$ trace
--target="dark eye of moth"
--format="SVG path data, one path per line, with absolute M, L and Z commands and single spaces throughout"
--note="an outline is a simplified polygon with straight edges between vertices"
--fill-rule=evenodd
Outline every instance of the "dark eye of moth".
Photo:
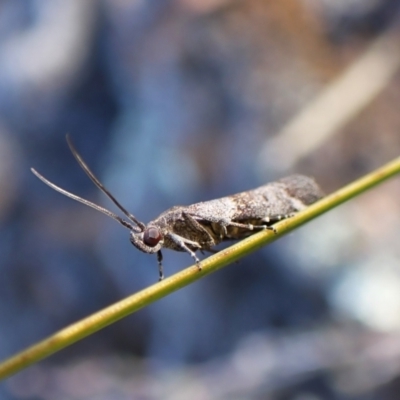
M 158 244 L 162 237 L 160 232 L 157 228 L 152 227 L 148 228 L 144 231 L 144 233 L 143 240 L 146 245 L 151 247 L 155 247 Z

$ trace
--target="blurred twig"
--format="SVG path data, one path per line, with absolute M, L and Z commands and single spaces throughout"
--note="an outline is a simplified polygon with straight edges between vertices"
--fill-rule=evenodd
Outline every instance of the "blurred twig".
M 199 272 L 196 266 L 192 266 L 127 298 L 104 309 L 66 328 L 12 357 L 0 364 L 0 379 L 3 379 L 101 329 L 175 291 L 219 269 L 260 248 L 331 209 L 373 187 L 394 175 L 400 172 L 400 157 L 393 161 L 319 201 L 293 217 L 276 224 L 277 234 L 267 230 L 258 233 L 202 261 L 202 272 Z
M 315 99 L 310 102 L 273 137 L 265 142 L 259 156 L 259 167 L 263 172 L 271 169 L 284 171 L 290 169 L 302 159 L 313 152 L 319 146 L 353 119 L 381 93 L 389 84 L 400 68 L 400 51 L 399 40 L 400 34 L 398 17 L 390 28 L 373 41 L 366 51 L 335 80 L 324 89 Z

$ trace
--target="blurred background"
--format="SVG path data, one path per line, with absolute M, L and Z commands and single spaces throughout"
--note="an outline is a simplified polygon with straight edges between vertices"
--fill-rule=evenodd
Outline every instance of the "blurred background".
M 173 205 L 188 204 L 246 190 L 295 172 L 314 176 L 327 194 L 397 157 L 400 152 L 400 0 L 152 0 L 0 0 L 0 359 L 4 359 L 64 327 L 158 281 L 157 258 L 140 252 L 129 243 L 129 232 L 110 219 L 49 189 L 29 172 L 32 166 L 57 185 L 115 211 L 113 205 L 96 189 L 72 157 L 64 138 L 69 132 L 82 157 L 120 202 L 145 223 Z M 397 177 L 316 220 L 279 241 L 117 323 L 10 378 L 0 385 L 0 399 L 398 399 L 400 382 L 400 181 Z M 164 251 L 164 266 L 167 277 L 193 263 L 188 254 Z

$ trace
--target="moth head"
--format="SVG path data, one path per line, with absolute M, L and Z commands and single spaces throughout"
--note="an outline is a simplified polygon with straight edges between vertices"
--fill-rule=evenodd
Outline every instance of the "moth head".
M 131 243 L 137 248 L 142 251 L 146 253 L 152 254 L 160 251 L 163 246 L 164 241 L 164 237 L 161 231 L 158 227 L 149 225 L 151 226 L 146 226 L 142 232 L 139 232 L 132 230 L 130 236 Z

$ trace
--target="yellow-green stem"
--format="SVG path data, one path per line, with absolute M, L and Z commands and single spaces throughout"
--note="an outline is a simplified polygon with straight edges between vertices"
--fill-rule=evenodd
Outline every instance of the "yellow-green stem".
M 258 233 L 202 261 L 202 269 L 200 273 L 196 266 L 192 266 L 166 279 L 124 299 L 94 314 L 63 329 L 51 336 L 4 361 L 0 366 L 0 379 L 3 379 L 97 331 L 169 294 L 219 269 L 277 239 L 281 236 L 327 211 L 371 188 L 400 172 L 400 157 L 384 166 L 328 196 L 292 217 L 275 225 L 277 234 L 267 230 Z

